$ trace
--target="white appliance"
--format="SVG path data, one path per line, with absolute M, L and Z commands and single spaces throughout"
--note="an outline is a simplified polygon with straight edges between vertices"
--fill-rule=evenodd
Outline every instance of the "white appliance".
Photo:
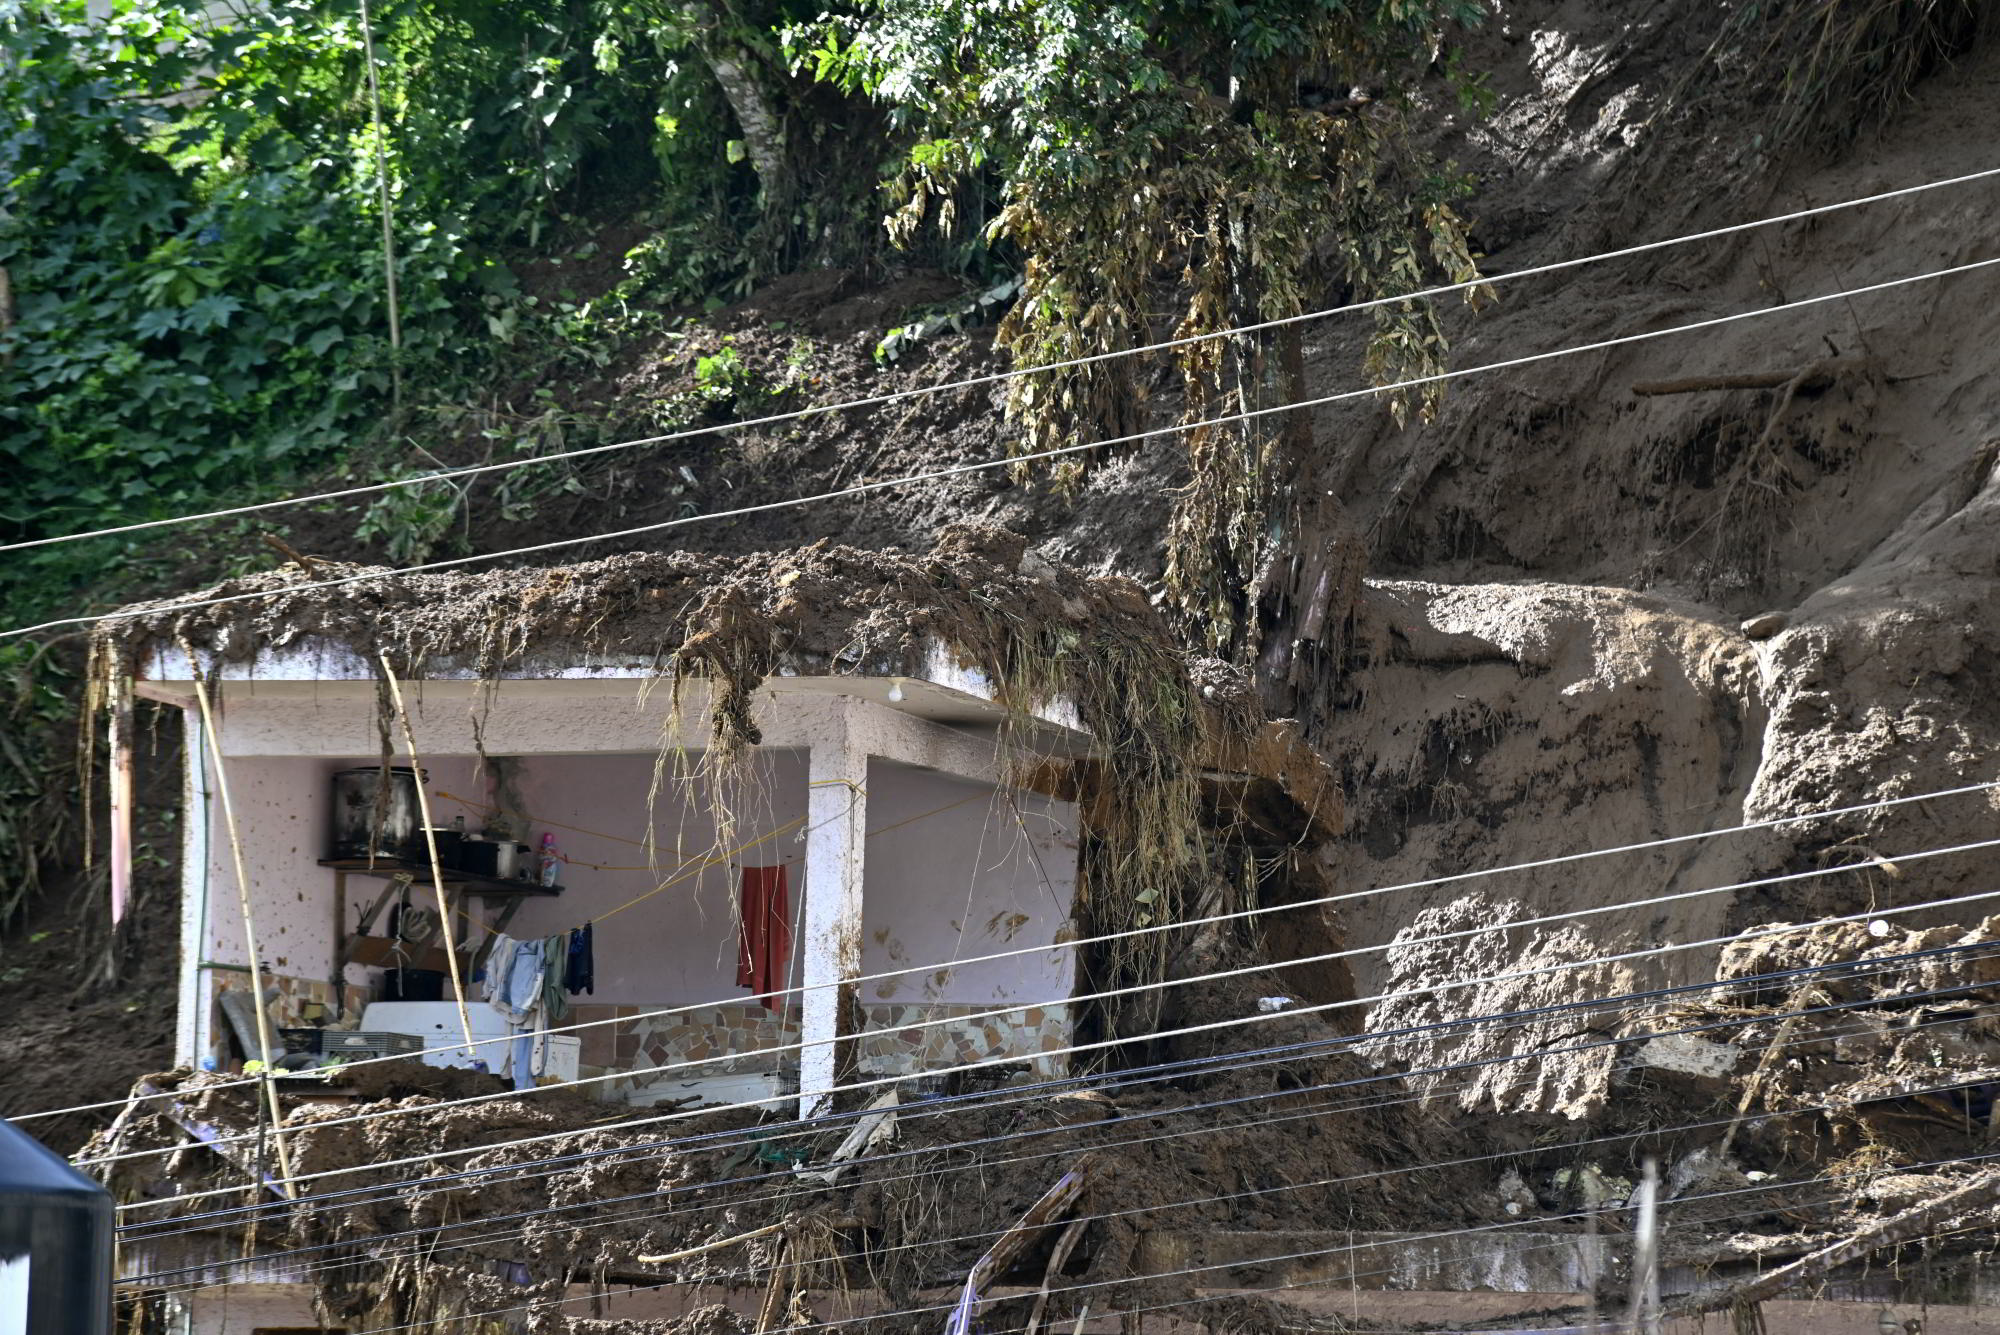
M 512 1031 L 506 1019 L 484 1002 L 468 1003 L 467 1014 L 477 1047 L 468 1051 L 462 1041 L 464 1033 L 456 1002 L 397 1002 L 369 1002 L 362 1015 L 362 1029 L 414 1035 L 422 1040 L 426 1049 L 445 1049 L 426 1053 L 421 1060 L 432 1067 L 474 1068 L 476 1061 L 491 1072 L 511 1077 Z M 574 1081 L 578 1078 L 580 1040 L 571 1034 L 538 1035 L 534 1040 L 533 1067 L 540 1080 Z

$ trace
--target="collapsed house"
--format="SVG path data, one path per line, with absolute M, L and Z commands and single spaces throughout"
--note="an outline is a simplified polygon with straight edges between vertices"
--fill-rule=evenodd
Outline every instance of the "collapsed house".
M 1311 892 L 1306 852 L 1340 820 L 1330 776 L 1286 724 L 1264 721 L 1239 677 L 1183 657 L 1136 585 L 1055 569 L 997 530 L 954 528 L 923 558 L 819 546 L 763 558 L 630 555 L 570 568 L 389 578 L 320 562 L 231 582 L 188 611 L 134 607 L 99 639 L 96 671 L 110 709 L 114 913 L 127 897 L 134 700 L 179 708 L 187 729 L 177 1057 L 184 1070 L 226 1076 L 272 1062 L 287 1106 L 325 1106 L 348 1063 L 409 1052 L 525 1090 L 556 1085 L 623 1108 L 746 1108 L 812 1117 L 833 1110 L 836 1090 L 969 1067 L 998 1080 L 1097 1064 L 1151 1031 L 1176 942 L 1157 932 L 1077 950 L 1070 941 Z M 1325 912 L 1282 914 L 1287 955 L 1327 953 L 1338 937 Z M 1343 972 L 1323 963 L 1286 982 L 1318 1000 L 1351 995 Z M 1070 996 L 1134 989 L 1078 1013 Z M 518 959 L 540 972 L 520 990 Z
M 1115 1329 L 1125 1313 L 1162 1312 L 1167 1328 L 1322 1328 L 1365 1307 L 1377 1324 L 1518 1317 L 1623 1285 L 1625 1208 L 1641 1160 L 1657 1156 L 1680 1229 L 1662 1252 L 1664 1287 L 1682 1304 L 1762 1302 L 1757 1276 L 1775 1265 L 1856 1299 L 1907 1300 L 1865 1271 L 1876 1250 L 1989 1218 L 2000 1175 L 1934 1163 L 1980 1158 L 1993 1117 L 1992 922 L 1907 936 L 1868 928 L 1744 940 L 1706 992 L 1523 1032 L 1495 1024 L 1483 1038 L 1570 1097 L 1561 1116 L 1493 1118 L 1489 1083 L 1453 1064 L 1409 1072 L 1388 1035 L 1363 1035 L 1315 847 L 1339 826 L 1341 803 L 1324 767 L 1287 724 L 1263 718 L 1239 674 L 1182 656 L 1136 586 L 1043 565 L 1011 534 L 960 528 L 923 557 L 819 547 L 766 557 L 627 556 L 564 569 L 391 580 L 359 568 L 286 569 L 221 586 L 200 609 L 134 609 L 99 640 L 96 665 L 112 718 L 114 818 L 129 812 L 135 700 L 179 708 L 188 729 L 179 1057 L 83 1156 L 125 1201 L 126 1330 L 241 1335 L 278 1329 L 736 1333 L 882 1314 L 881 1329 L 954 1327 Z M 1792 1012 L 1852 989 L 1874 955 L 1936 949 L 1967 960 L 1913 992 L 1870 981 L 1843 1036 L 1801 1033 Z M 478 981 L 536 942 L 565 963 L 541 1010 L 503 1016 Z M 1830 1194 L 1819 1180 L 1831 1148 L 1842 1165 L 1932 1164 Z M 1149 930 L 1249 908 L 1266 911 L 1200 932 Z M 129 877 L 130 840 L 114 828 L 114 897 Z M 587 924 L 592 946 L 580 975 L 566 951 Z M 269 1054 L 289 1073 L 242 1081 Z M 1600 1150 L 1569 1145 L 1586 1122 Z

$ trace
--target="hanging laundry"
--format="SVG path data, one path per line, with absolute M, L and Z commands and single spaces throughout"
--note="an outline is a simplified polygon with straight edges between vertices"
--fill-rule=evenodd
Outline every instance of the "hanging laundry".
M 487 964 L 487 994 L 492 1007 L 513 1022 L 519 1023 L 539 1008 L 546 951 L 546 941 L 497 938 Z
M 561 1021 L 568 1014 L 569 1004 L 564 987 L 568 961 L 569 937 L 568 932 L 560 932 L 543 939 L 545 965 L 542 977 L 541 1006 L 545 1023 L 551 1024 Z
M 568 994 L 590 993 L 594 995 L 594 953 L 592 924 L 587 922 L 583 926 L 570 932 L 568 947 L 568 960 L 565 982 Z
M 786 866 L 742 867 L 737 983 L 755 993 L 768 993 L 784 987 L 792 941 Z M 783 1010 L 783 996 L 765 996 L 760 1004 L 774 1013 Z

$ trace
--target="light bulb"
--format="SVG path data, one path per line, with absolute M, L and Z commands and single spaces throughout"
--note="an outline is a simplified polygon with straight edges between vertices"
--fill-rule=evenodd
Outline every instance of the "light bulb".
M 893 681 L 887 697 L 891 703 L 901 703 L 905 697 L 902 678 L 898 678 Z

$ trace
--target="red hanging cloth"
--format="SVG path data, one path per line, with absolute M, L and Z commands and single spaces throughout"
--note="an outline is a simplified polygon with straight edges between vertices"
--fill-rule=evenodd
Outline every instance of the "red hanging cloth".
M 744 866 L 741 871 L 738 984 L 756 993 L 774 992 L 785 987 L 791 944 L 787 867 L 779 865 L 763 867 Z M 785 997 L 768 995 L 760 1002 L 768 1011 L 782 1012 Z

